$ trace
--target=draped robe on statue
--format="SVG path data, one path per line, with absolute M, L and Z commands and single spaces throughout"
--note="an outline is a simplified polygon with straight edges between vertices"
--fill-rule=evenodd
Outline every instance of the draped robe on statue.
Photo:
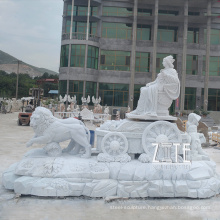
M 162 69 L 157 78 L 154 82 L 149 83 L 144 87 L 141 88 L 141 91 L 140 96 L 136 110 L 132 112 L 133 114 L 142 115 L 144 114 L 157 115 L 157 107 L 159 98 L 158 96 L 160 92 L 164 92 L 168 98 L 172 100 L 176 100 L 179 96 L 180 92 L 180 83 L 178 78 L 178 74 L 175 69 L 171 68 L 164 68 L 166 69 Z

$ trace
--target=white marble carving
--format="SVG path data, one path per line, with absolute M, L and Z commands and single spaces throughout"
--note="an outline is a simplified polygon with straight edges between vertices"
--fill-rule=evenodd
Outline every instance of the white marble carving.
M 92 101 L 95 106 L 99 104 L 100 104 L 101 100 L 101 97 L 97 98 L 96 99 L 93 95 L 92 100 Z
M 61 95 L 59 97 L 60 102 L 62 103 L 67 101 L 75 104 L 77 101 L 76 100 L 76 96 L 75 96 L 71 98 L 69 94 L 68 97 L 66 93 L 63 99 Z
M 169 163 L 160 163 L 156 164 L 150 163 L 142 163 L 136 160 L 127 163 L 109 162 L 111 163 L 96 162 L 95 156 L 89 159 L 79 158 L 74 156 L 68 155 L 48 161 L 47 155 L 42 151 L 41 157 L 36 157 L 36 150 L 32 150 L 32 154 L 27 154 L 19 163 L 14 164 L 5 171 L 2 176 L 3 184 L 6 189 L 14 190 L 17 194 L 43 196 L 77 196 L 104 197 L 108 196 L 129 197 L 133 198 L 142 197 L 178 197 L 201 198 L 208 198 L 220 193 L 220 181 L 215 170 L 215 163 L 211 161 L 194 161 L 187 165 L 179 163 L 175 164 Z M 28 161 L 32 161 L 31 166 L 22 167 L 29 162 Z
M 80 112 L 80 116 L 81 115 L 83 120 L 93 120 L 94 119 L 94 115 L 93 112 L 86 108 L 85 108 Z
M 75 119 L 66 119 L 62 120 L 54 118 L 48 109 L 38 107 L 31 117 L 31 125 L 36 133 L 35 137 L 28 142 L 26 146 L 30 146 L 34 143 L 45 144 L 44 149 L 34 149 L 28 152 L 20 162 L 11 166 L 3 174 L 3 184 L 7 189 L 11 189 L 20 194 L 43 196 L 77 196 L 104 197 L 108 196 L 131 197 L 175 197 L 208 198 L 220 193 L 220 179 L 215 170 L 215 163 L 211 161 L 201 148 L 201 143 L 206 140 L 202 134 L 197 133 L 197 127 L 201 116 L 191 113 L 187 124 L 187 132 L 183 133 L 178 129 L 173 117 L 168 115 L 168 108 L 173 100 L 179 96 L 179 80 L 176 72 L 173 68 L 173 56 L 167 56 L 163 62 L 164 68 L 158 75 L 157 79 L 142 89 L 137 109 L 129 114 L 127 119 L 115 121 L 108 121 L 96 129 L 96 152 L 98 156 L 91 157 L 90 137 L 90 133 L 83 123 Z M 85 107 L 81 113 L 83 119 L 94 120 L 94 114 Z M 62 151 L 59 142 L 71 139 L 67 148 Z M 77 155 L 84 149 L 86 159 Z M 186 155 L 185 143 L 191 146 Z M 82 99 L 85 105 L 89 99 Z
M 109 114 L 109 108 L 110 107 L 106 106 L 104 108 L 104 114 Z
M 101 148 L 103 153 L 100 153 L 97 158 L 98 161 L 105 162 L 110 162 L 114 161 L 123 162 L 128 162 L 132 159 L 131 158 L 127 153 L 128 149 L 128 143 L 127 139 L 122 133 L 112 132 L 105 135 L 105 136 L 102 140 L 101 144 Z
M 190 143 L 190 159 L 193 160 L 210 160 L 208 156 L 202 149 L 201 145 L 202 143 L 206 143 L 206 139 L 204 135 L 205 134 L 199 133 L 197 131 L 197 127 L 201 118 L 200 116 L 194 113 L 190 113 L 188 117 L 188 121 L 186 125 L 186 130 L 189 135 Z
M 91 147 L 89 143 L 90 138 L 90 134 L 88 129 L 84 125 L 81 121 L 73 118 L 65 119 L 59 119 L 55 118 L 49 110 L 45 108 L 41 107 L 37 107 L 33 114 L 32 113 L 30 125 L 35 130 L 35 136 L 27 143 L 27 147 L 29 147 L 35 143 L 38 144 L 46 144 L 44 150 L 51 156 L 58 156 L 62 153 L 59 144 L 59 143 L 70 139 L 71 140 L 68 146 L 63 152 L 70 152 L 74 147 L 74 154 L 78 154 L 82 146 L 85 150 L 84 157 L 91 157 Z
M 88 105 L 88 102 L 89 104 L 91 100 L 89 94 L 87 98 L 82 97 L 81 100 L 84 105 Z
M 152 162 L 155 150 L 155 146 L 151 145 L 154 143 L 182 143 L 182 139 L 181 134 L 176 124 L 171 123 L 166 121 L 158 121 L 151 124 L 144 130 L 142 138 L 142 143 L 145 153 L 145 154 L 140 156 L 139 159 L 142 162 Z M 156 158 L 156 160 L 163 161 L 167 160 L 165 159 L 170 159 L 171 161 L 169 162 L 174 162 L 175 158 L 175 153 L 174 155 L 175 150 L 174 148 L 166 149 L 162 146 L 159 146 L 158 151 Z M 169 154 L 170 155 L 165 155 L 165 154 Z
M 127 118 L 133 118 L 150 119 L 151 117 L 160 119 L 164 120 L 159 116 L 169 116 L 168 108 L 169 108 L 173 101 L 179 97 L 180 89 L 180 83 L 178 78 L 178 74 L 174 68 L 173 63 L 175 61 L 172 56 L 168 56 L 163 59 L 164 70 L 163 68 L 158 75 L 156 80 L 150 83 L 146 84 L 146 86 L 141 88 L 141 92 L 137 108 L 133 111 L 127 114 Z

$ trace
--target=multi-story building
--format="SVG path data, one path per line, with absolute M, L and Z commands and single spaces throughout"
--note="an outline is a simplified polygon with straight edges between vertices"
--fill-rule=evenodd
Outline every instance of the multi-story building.
M 155 79 L 162 66 L 162 59 L 168 55 L 173 55 L 176 61 L 175 66 L 181 82 L 181 94 L 174 106 L 182 111 L 203 108 L 212 111 L 220 111 L 220 16 L 220 1 L 208 0 L 64 0 L 63 21 L 60 66 L 60 72 L 59 76 L 60 84 L 59 90 L 62 95 L 66 93 L 77 96 L 78 104 L 83 96 L 89 95 L 102 98 L 102 105 L 115 106 L 125 106 L 136 107 L 141 87 Z

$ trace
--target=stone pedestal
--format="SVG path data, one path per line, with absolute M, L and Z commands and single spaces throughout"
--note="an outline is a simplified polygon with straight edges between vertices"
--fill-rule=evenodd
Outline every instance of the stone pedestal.
M 159 163 L 155 164 L 151 163 L 142 163 L 134 159 L 128 163 L 113 162 L 109 163 L 97 162 L 96 157 L 85 159 L 78 157 L 64 154 L 59 157 L 48 157 L 42 149 L 35 149 L 26 154 L 22 160 L 8 168 L 3 174 L 3 184 L 6 189 L 14 190 L 16 194 L 43 196 L 77 196 L 102 197 L 113 196 L 139 198 L 150 197 L 178 197 L 201 198 L 207 198 L 219 193 L 220 186 L 220 182 L 215 171 L 215 163 L 211 161 L 205 161 L 193 162 L 188 164 L 178 163 Z

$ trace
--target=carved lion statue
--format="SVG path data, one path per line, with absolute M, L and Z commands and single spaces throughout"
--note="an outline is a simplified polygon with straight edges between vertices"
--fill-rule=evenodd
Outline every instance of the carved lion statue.
M 31 140 L 27 142 L 27 147 L 29 147 L 35 143 L 38 144 L 46 144 L 44 150 L 51 156 L 57 156 L 63 152 L 71 152 L 71 154 L 78 154 L 82 147 L 85 149 L 85 154 L 81 156 L 88 158 L 91 156 L 91 146 L 89 142 L 90 140 L 90 132 L 81 121 L 74 118 L 64 119 L 58 119 L 53 116 L 50 110 L 43 107 L 37 107 L 33 113 L 31 117 L 30 126 L 34 129 L 35 135 Z M 57 147 L 61 149 L 59 143 L 70 139 L 71 140 L 67 148 L 60 152 Z M 54 153 L 54 149 L 56 152 L 58 153 Z

